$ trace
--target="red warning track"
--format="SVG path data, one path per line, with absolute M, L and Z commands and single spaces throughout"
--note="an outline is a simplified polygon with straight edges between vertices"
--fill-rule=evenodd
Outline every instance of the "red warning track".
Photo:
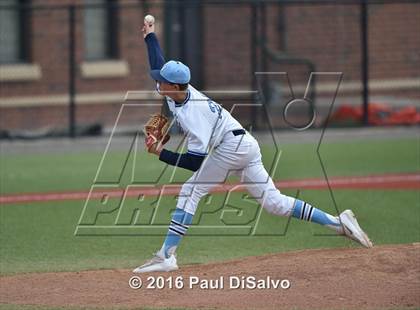
M 314 189 L 323 190 L 328 189 L 328 183 L 332 189 L 359 189 L 363 190 L 370 189 L 393 190 L 420 190 L 420 173 L 413 173 L 411 174 L 393 174 L 347 177 L 338 177 L 330 178 L 328 182 L 324 179 L 306 179 L 286 180 L 274 182 L 279 189 Z M 122 189 L 108 186 L 99 186 L 91 191 L 61 192 L 32 193 L 4 195 L 0 197 L 0 204 L 8 204 L 34 202 L 63 201 L 68 200 L 85 200 L 90 194 L 90 198 L 100 199 L 105 195 L 110 198 L 119 197 L 124 193 L 125 197 L 135 197 L 140 195 L 149 196 L 159 195 L 161 193 L 164 195 L 174 195 L 179 193 L 180 185 L 154 186 L 132 186 L 126 189 Z M 239 183 L 230 183 L 217 186 L 211 191 L 214 193 L 221 192 L 225 192 L 229 190 L 236 191 L 245 191 L 244 186 Z

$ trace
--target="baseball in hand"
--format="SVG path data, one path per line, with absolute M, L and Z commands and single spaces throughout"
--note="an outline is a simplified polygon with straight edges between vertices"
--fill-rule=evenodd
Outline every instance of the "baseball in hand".
M 149 25 L 153 25 L 155 22 L 155 18 L 151 15 L 147 15 L 144 17 L 144 21 Z

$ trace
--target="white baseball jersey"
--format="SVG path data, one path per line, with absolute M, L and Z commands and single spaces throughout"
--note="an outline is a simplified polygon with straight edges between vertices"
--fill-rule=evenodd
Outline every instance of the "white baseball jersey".
M 183 103 L 176 103 L 173 99 L 166 97 L 167 102 L 170 110 L 173 114 L 176 120 L 188 137 L 188 152 L 192 154 L 203 155 L 207 155 L 210 149 L 219 145 L 224 135 L 233 130 L 242 129 L 241 124 L 227 111 L 218 104 L 194 88 L 193 86 L 189 85 L 187 91 L 187 96 Z
M 181 103 L 177 103 L 170 98 L 166 97 L 169 108 L 176 120 L 188 137 L 188 153 L 199 155 L 207 155 L 214 145 L 215 151 L 210 154 L 202 164 L 201 168 L 193 174 L 189 180 L 183 185 L 177 203 L 177 208 L 182 209 L 191 214 L 195 213 L 200 199 L 210 191 L 214 186 L 225 181 L 228 175 L 232 172 L 240 177 L 249 192 L 268 212 L 280 215 L 289 216 L 292 211 L 295 199 L 281 194 L 276 187 L 262 164 L 260 151 L 257 141 L 248 133 L 244 135 L 236 136 L 227 133 L 237 129 L 242 129 L 241 124 L 226 110 L 190 85 L 189 85 L 186 99 Z
M 181 188 L 177 203 L 177 209 L 182 209 L 191 214 L 195 213 L 200 199 L 218 184 L 225 182 L 227 176 L 232 173 L 239 176 L 244 185 L 250 193 L 268 212 L 279 215 L 289 216 L 293 210 L 295 199 L 284 195 L 278 191 L 262 163 L 260 149 L 256 140 L 248 133 L 239 135 L 229 134 L 232 130 L 242 129 L 240 123 L 233 118 L 229 112 L 190 85 L 189 84 L 186 99 L 181 103 L 177 103 L 170 98 L 166 97 L 169 108 L 176 120 L 188 137 L 188 152 L 197 155 L 207 155 L 211 149 L 215 149 L 203 159 L 200 167 Z M 159 76 L 164 65 L 164 58 L 156 37 L 153 32 L 144 37 L 148 48 L 150 68 L 154 71 L 159 69 Z M 172 160 L 175 153 L 162 152 L 171 155 Z M 172 161 L 172 165 L 176 166 Z

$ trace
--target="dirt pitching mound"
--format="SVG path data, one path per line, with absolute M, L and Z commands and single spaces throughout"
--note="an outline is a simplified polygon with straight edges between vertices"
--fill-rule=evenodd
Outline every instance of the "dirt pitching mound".
M 62 306 L 141 307 L 172 307 L 228 309 L 371 309 L 408 308 L 420 306 L 420 243 L 391 246 L 378 246 L 372 249 L 357 248 L 310 250 L 283 253 L 203 265 L 182 266 L 180 271 L 162 274 L 152 274 L 156 278 L 161 275 L 166 279 L 171 275 L 175 286 L 175 277 L 183 276 L 184 289 L 170 288 L 167 280 L 163 289 L 147 289 L 149 274 L 140 275 L 143 282 L 142 288 L 136 290 L 129 287 L 129 279 L 134 275 L 128 270 L 109 270 L 32 274 L 25 274 L 1 277 L 0 302 L 10 304 L 26 304 Z M 274 286 L 277 279 L 281 280 L 288 279 L 291 284 L 290 288 L 242 289 L 229 288 L 230 277 L 241 278 L 251 276 L 263 281 L 253 283 L 267 286 L 267 277 L 274 281 L 269 285 Z M 224 279 L 224 289 L 202 289 L 197 285 L 189 289 L 189 280 L 192 276 L 197 277 L 202 281 Z M 238 284 L 235 279 L 233 286 Z M 288 282 L 282 282 L 284 287 Z

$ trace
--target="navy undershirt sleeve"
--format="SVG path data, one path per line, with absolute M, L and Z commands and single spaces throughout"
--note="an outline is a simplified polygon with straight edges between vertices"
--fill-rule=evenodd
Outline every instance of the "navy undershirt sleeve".
M 145 41 L 147 45 L 148 55 L 150 67 L 151 70 L 155 70 L 160 69 L 162 68 L 165 62 L 165 60 L 157 38 L 155 34 L 156 33 L 150 33 L 145 37 Z
M 163 149 L 160 154 L 159 159 L 160 160 L 168 164 L 190 170 L 196 172 L 201 166 L 201 165 L 205 158 L 205 155 L 202 156 L 193 154 L 187 153 L 182 154 L 173 152 L 165 149 Z

